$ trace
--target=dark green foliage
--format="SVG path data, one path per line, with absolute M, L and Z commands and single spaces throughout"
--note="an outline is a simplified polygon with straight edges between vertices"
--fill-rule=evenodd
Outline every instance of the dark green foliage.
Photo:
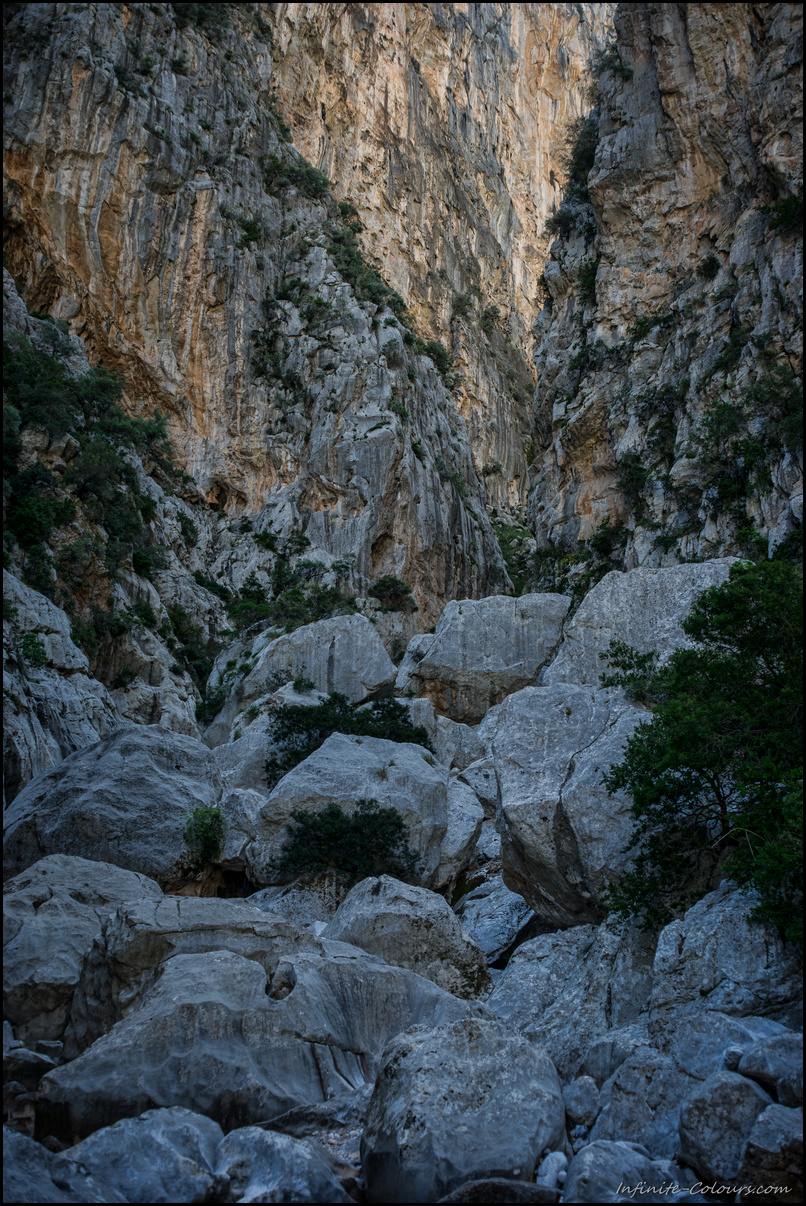
M 351 227 L 341 227 L 332 225 L 327 228 L 328 238 L 328 251 L 338 271 L 347 282 L 351 284 L 358 300 L 369 301 L 380 306 L 388 306 L 398 317 L 405 312 L 406 306 L 404 299 L 387 285 L 376 268 L 366 264 L 354 231 Z
M 43 668 L 47 663 L 47 653 L 43 642 L 40 636 L 32 632 L 27 632 L 20 638 L 20 649 L 25 660 L 34 668 Z
M 290 161 L 273 154 L 262 157 L 264 187 L 270 194 L 277 195 L 290 187 L 296 188 L 303 195 L 313 200 L 321 200 L 329 194 L 329 181 L 326 175 L 314 167 L 303 158 L 293 153 L 296 157 Z
M 131 667 L 125 664 L 112 680 L 111 685 L 112 689 L 127 688 L 137 677 L 137 672 Z
M 293 680 L 292 685 L 294 691 L 298 693 L 309 693 L 314 689 L 315 685 L 314 681 L 311 679 L 303 676 Z
M 645 505 L 642 495 L 649 479 L 649 470 L 642 462 L 639 454 L 634 451 L 628 451 L 617 459 L 617 480 L 619 487 L 628 499 L 635 517 L 639 518 L 644 514 Z
M 549 216 L 545 224 L 545 233 L 565 240 L 583 219 L 578 210 L 569 208 L 563 205 L 557 212 Z
M 451 359 L 447 351 L 441 341 L 435 340 L 430 340 L 422 342 L 422 354 L 430 357 L 433 361 L 440 374 L 444 375 L 449 371 L 451 363 Z
M 151 629 L 156 629 L 158 624 L 158 619 L 151 604 L 147 601 L 136 601 L 132 608 L 133 613 L 144 626 Z
M 173 3 L 175 22 L 178 29 L 183 29 L 189 25 L 201 30 L 215 42 L 230 22 L 232 11 L 239 6 L 233 3 Z
M 467 317 L 472 312 L 472 296 L 468 293 L 459 293 L 454 295 L 452 305 L 452 314 L 453 318 Z
M 790 532 L 776 547 L 771 559 L 787 561 L 794 565 L 803 566 L 803 528 L 801 523 L 796 529 Z
M 208 640 L 200 626 L 194 624 L 184 608 L 177 604 L 167 606 L 169 628 L 159 630 L 170 650 L 190 674 L 194 681 L 203 693 L 219 646 L 214 642 Z
M 322 745 L 333 732 L 383 738 L 399 742 L 410 742 L 431 749 L 426 730 L 421 726 L 412 725 L 407 707 L 390 696 L 360 709 L 350 703 L 345 695 L 333 692 L 319 705 L 281 705 L 272 714 L 269 727 L 272 744 L 280 750 L 266 762 L 267 777 L 271 786 Z
M 598 117 L 594 112 L 585 117 L 580 117 L 572 124 L 564 167 L 568 175 L 567 196 L 579 200 L 588 200 L 587 178 L 593 167 L 599 136 L 599 128 Z
M 138 490 L 137 479 L 121 450 L 133 447 L 161 461 L 166 447 L 165 419 L 160 414 L 148 419 L 129 418 L 118 405 L 123 389 L 123 378 L 100 366 L 77 378 L 70 376 L 61 360 L 37 349 L 27 338 L 15 333 L 5 341 L 4 382 L 6 397 L 11 406 L 3 421 L 11 440 L 4 453 L 4 476 L 9 499 L 7 526 L 22 548 L 37 549 L 49 539 L 52 529 L 72 521 L 76 512 L 73 502 L 56 497 L 62 485 L 39 464 L 17 473 L 18 429 L 27 425 L 45 430 L 52 438 L 72 433 L 81 448 L 64 475 L 63 484 L 74 487 L 90 518 L 104 527 L 109 537 L 104 563 L 112 574 L 142 534 L 142 518 L 152 518 L 156 504 Z M 49 590 L 50 575 L 43 567 L 42 554 L 35 554 L 32 560 L 40 566 L 37 589 Z
M 167 557 L 164 547 L 157 545 L 135 547 L 132 554 L 132 563 L 134 572 L 146 578 L 151 579 L 155 573 L 167 568 Z
M 664 329 L 671 327 L 678 321 L 678 316 L 670 312 L 665 313 L 642 315 L 630 328 L 627 335 L 628 342 L 633 345 L 643 339 L 652 331 L 659 328 Z
M 34 544 L 27 549 L 25 559 L 23 577 L 24 582 L 35 590 L 49 598 L 54 598 L 54 585 L 52 571 L 52 561 L 48 550 L 44 544 Z
M 229 601 L 232 597 L 230 590 L 220 583 L 206 576 L 200 571 L 194 571 L 193 575 L 194 579 L 198 584 L 211 592 L 224 601 Z
M 253 538 L 260 547 L 268 551 L 276 552 L 278 548 L 278 538 L 275 534 L 267 532 L 258 532 L 253 534 Z
M 721 260 L 715 253 L 711 253 L 701 262 L 698 268 L 698 275 L 702 278 L 708 280 L 714 279 L 718 274 L 721 268 Z
M 798 232 L 803 230 L 803 188 L 801 183 L 795 194 L 784 198 L 772 205 L 760 207 L 760 213 L 772 216 L 769 224 L 771 229 L 779 229 L 785 232 Z
M 579 276 L 581 298 L 585 303 L 596 304 L 596 278 L 600 261 L 600 257 L 594 260 L 590 261 L 583 266 Z
M 532 538 L 532 533 L 528 528 L 493 520 L 493 524 L 505 562 L 507 572 L 513 584 L 515 596 L 520 596 L 527 589 L 531 589 L 532 560 L 524 542 Z
M 192 519 L 183 512 L 181 510 L 178 514 L 178 520 L 184 541 L 188 547 L 192 547 L 196 545 L 198 540 L 198 528 Z
M 648 926 L 664 924 L 674 908 L 707 890 L 718 872 L 759 893 L 752 917 L 773 922 L 788 939 L 802 940 L 802 573 L 786 561 L 767 561 L 753 566 L 745 562 L 732 567 L 729 582 L 701 593 L 682 628 L 698 647 L 675 652 L 663 668 L 648 674 L 651 690 L 659 702 L 651 722 L 640 725 L 626 745 L 624 760 L 604 777 L 609 791 L 629 790 L 635 827 L 629 848 L 638 850 L 634 866 L 611 888 L 610 903 L 623 915 L 640 914 Z
M 712 366 L 710 371 L 711 375 L 721 372 L 728 372 L 737 365 L 741 357 L 743 347 L 748 339 L 748 333 L 738 324 L 731 327 L 727 342 L 720 354 Z
M 656 672 L 657 654 L 653 652 L 642 654 L 622 641 L 612 639 L 601 657 L 616 673 L 600 675 L 600 686 L 605 687 L 622 686 L 628 698 L 648 702 L 657 702 L 657 695 L 653 693 L 654 676 Z
M 633 75 L 633 69 L 623 63 L 618 46 L 612 42 L 606 49 L 600 50 L 595 54 L 592 63 L 592 69 L 596 75 L 600 75 L 607 71 L 620 75 L 624 79 L 629 80 Z
M 409 844 L 406 827 L 400 815 L 393 808 L 381 807 L 376 800 L 360 800 L 351 816 L 346 814 L 338 804 L 331 803 L 318 813 L 294 810 L 287 840 L 280 858 L 266 868 L 270 874 L 291 875 L 315 875 L 330 871 L 341 872 L 351 884 L 368 877 L 386 874 L 410 882 L 417 873 L 417 859 Z
M 197 871 L 219 856 L 223 842 L 225 829 L 224 819 L 219 806 L 198 806 L 191 814 L 186 824 L 183 835 L 193 856 L 194 866 Z
M 335 587 L 323 586 L 316 580 L 321 574 L 309 567 L 318 567 L 318 562 L 303 561 L 292 568 L 289 557 L 299 554 L 310 542 L 304 534 L 292 534 L 277 551 L 272 574 L 273 598 L 269 599 L 266 590 L 253 570 L 241 588 L 239 597 L 228 601 L 227 613 L 238 628 L 242 629 L 258 622 L 267 621 L 288 632 L 307 624 L 336 615 L 349 614 L 357 610 L 355 597 L 346 595 Z
M 239 226 L 244 232 L 237 245 L 240 248 L 245 248 L 249 246 L 253 243 L 259 243 L 265 238 L 265 231 L 262 222 L 258 219 L 241 215 L 236 219 Z
M 500 321 L 501 315 L 500 308 L 496 305 L 492 305 L 485 308 L 482 313 L 479 324 L 483 332 L 488 335 L 492 333 Z
M 187 60 L 183 57 L 175 57 L 170 60 L 172 71 L 176 74 L 184 76 L 188 76 L 188 67 Z
M 411 588 L 401 580 L 393 575 L 384 575 L 370 587 L 368 593 L 381 601 L 383 611 L 411 611 L 416 610 L 416 605 L 413 600 Z
M 625 544 L 630 532 L 620 520 L 613 524 L 608 516 L 597 529 L 585 542 L 589 550 L 596 556 L 602 558 L 610 558 Z

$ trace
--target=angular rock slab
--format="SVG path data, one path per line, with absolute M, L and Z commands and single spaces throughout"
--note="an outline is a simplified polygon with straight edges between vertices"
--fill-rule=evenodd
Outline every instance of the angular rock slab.
M 304 1141 L 256 1127 L 248 1127 L 229 1132 L 218 1147 L 215 1168 L 220 1178 L 228 1180 L 232 1200 L 250 1202 L 273 1202 L 348 1203 L 352 1201 L 336 1178 L 322 1149 Z
M 627 1201 L 628 1197 L 619 1193 L 620 1186 L 661 1186 L 669 1181 L 660 1168 L 640 1148 L 628 1142 L 618 1141 L 595 1141 L 585 1146 L 571 1161 L 563 1190 L 563 1202 L 596 1203 Z M 669 1200 L 669 1195 L 661 1192 L 653 1193 L 648 1189 L 641 1189 L 639 1201 L 657 1203 Z
M 726 881 L 661 932 L 653 966 L 653 988 L 650 1005 L 650 1034 L 661 1044 L 667 1031 L 672 1034 L 681 1013 L 699 1013 L 711 1010 L 734 1016 L 759 1015 L 780 1017 L 785 1021 L 788 1013 L 802 998 L 800 958 L 790 944 L 783 944 L 773 927 L 749 921 L 749 915 L 755 903 L 754 897 Z
M 589 1134 L 591 1141 L 625 1142 L 642 1146 L 656 1158 L 673 1159 L 678 1147 L 678 1134 L 681 1106 L 691 1092 L 699 1087 L 699 1082 L 676 1066 L 672 1059 L 649 1046 L 640 1046 L 623 1062 L 611 1078 L 601 1088 L 601 1098 L 604 1106 Z
M 60 854 L 42 859 L 4 885 L 4 988 L 6 1016 L 16 1029 L 18 1038 L 28 1041 L 61 1040 L 86 955 L 105 918 L 125 901 L 159 901 L 163 892 L 152 879 L 108 864 Z
M 104 1181 L 90 1175 L 79 1165 L 63 1155 L 56 1155 L 32 1139 L 3 1127 L 3 1201 L 11 1203 L 124 1203 L 130 1200 Z
M 712 1075 L 691 1095 L 681 1111 L 679 1135 L 679 1150 L 682 1161 L 695 1169 L 704 1179 L 731 1182 L 737 1178 L 746 1145 L 757 1119 L 771 1103 L 769 1095 L 758 1085 L 733 1072 L 723 1071 Z
M 536 1162 L 545 1147 L 555 1146 L 564 1134 L 564 1112 L 557 1073 L 546 1053 L 495 1020 L 469 1018 L 433 1028 L 417 1027 L 398 1037 L 386 1050 L 370 1104 L 361 1145 L 362 1164 L 371 1202 L 434 1202 L 470 1180 L 502 1176 L 514 1180 L 530 1182 Z
M 772 1103 L 758 1116 L 746 1142 L 737 1178 L 740 1184 L 767 1188 L 773 1186 L 786 1191 L 792 1201 L 803 1195 L 803 1109 L 788 1108 L 780 1104 Z
M 255 638 L 246 654 L 253 666 L 231 694 L 213 725 L 207 731 L 206 738 L 211 745 L 225 741 L 235 713 L 297 678 L 307 678 L 313 681 L 316 690 L 324 693 L 337 692 L 344 694 L 353 702 L 361 700 L 394 683 L 397 670 L 369 619 L 360 614 L 334 617 L 303 626 L 290 633 L 276 637 L 270 632 L 262 633 Z M 228 652 L 218 658 L 210 679 L 210 688 L 214 689 L 224 677 Z
M 697 564 L 685 564 L 661 569 L 637 568 L 626 573 L 611 571 L 588 592 L 564 632 L 562 644 L 555 659 L 544 673 L 544 685 L 567 683 L 597 687 L 601 674 L 609 668 L 601 657 L 612 640 L 620 640 L 641 652 L 657 652 L 664 662 L 675 648 L 692 646 L 681 626 L 699 592 L 726 581 L 735 558 L 721 558 Z
M 635 928 L 604 923 L 601 927 L 581 926 L 554 934 L 545 934 L 522 944 L 516 951 L 488 1000 L 488 1007 L 510 1025 L 544 1047 L 555 1064 L 564 1083 L 574 1078 L 592 1042 L 612 1029 L 633 1023 L 645 1006 L 651 987 L 652 941 Z
M 432 702 L 436 710 L 456 721 L 472 724 L 478 723 L 491 707 L 508 695 L 534 682 L 539 671 L 558 645 L 571 598 L 556 594 L 532 594 L 519 597 L 492 596 L 476 600 L 450 601 L 437 624 L 433 642 L 410 673 L 410 678 Z
M 137 1203 L 202 1202 L 227 1192 L 227 1177 L 213 1174 L 218 1146 L 224 1137 L 221 1128 L 213 1120 L 179 1106 L 167 1109 L 150 1110 L 136 1118 L 127 1118 L 96 1132 L 63 1153 L 64 1157 L 76 1161 L 94 1177 L 113 1187 L 121 1196 L 120 1200 Z
M 322 939 L 334 939 L 349 943 L 378 956 L 393 965 L 408 968 L 457 996 L 471 998 L 483 995 L 490 988 L 490 978 L 482 950 L 466 931 L 446 901 L 437 894 L 384 875 L 363 880 L 353 888 L 321 935 Z
M 434 761 L 433 755 L 420 746 L 374 738 L 332 734 L 317 750 L 282 778 L 266 801 L 259 818 L 258 834 L 264 860 L 277 857 L 282 849 L 293 809 L 319 812 L 332 800 L 350 815 L 360 799 L 375 799 L 381 806 L 396 808 L 406 825 L 408 839 L 420 862 L 419 881 L 428 888 L 438 881 L 442 842 L 447 832 L 448 816 L 448 769 Z
M 620 691 L 563 685 L 529 687 L 508 697 L 484 722 L 485 734 L 490 734 L 499 794 L 497 825 L 501 834 L 504 883 L 524 897 L 540 916 L 561 927 L 601 921 L 606 912 L 601 892 L 629 862 L 625 850 L 633 827 L 627 793 L 609 795 L 602 782 L 603 773 L 622 760 L 624 746 L 639 722 L 650 714 L 626 701 Z
M 322 948 L 308 931 L 300 929 L 283 918 L 260 910 L 241 899 L 198 898 L 169 895 L 158 901 L 126 902 L 104 920 L 87 953 L 71 1011 L 70 1021 L 65 1037 L 65 1054 L 72 1059 L 118 1022 L 137 999 L 150 988 L 162 964 L 179 954 L 199 954 L 223 950 L 257 961 L 270 978 L 284 955 L 305 950 L 317 952 Z
M 3 749 L 5 801 L 11 801 L 28 782 L 60 762 L 65 755 L 93 744 L 126 724 L 108 691 L 90 672 L 88 657 L 72 642 L 69 618 L 63 610 L 5 570 L 3 574 L 3 596 L 16 610 L 15 622 L 4 621 L 4 682 Z M 46 664 L 32 672 L 19 647 L 22 635 L 36 633 L 45 649 Z
M 496 877 L 470 892 L 457 907 L 457 914 L 465 927 L 482 949 L 489 961 L 495 960 L 515 939 L 519 931 L 534 914 L 523 898 L 506 887 L 500 877 Z
M 15 875 L 44 856 L 60 852 L 114 864 L 165 883 L 172 878 L 174 860 L 186 849 L 182 831 L 195 807 L 216 805 L 221 795 L 221 778 L 209 748 L 193 738 L 154 726 L 141 726 L 121 731 L 88 748 L 72 754 L 52 770 L 30 783 L 16 798 L 6 813 L 5 853 L 7 874 Z
M 473 860 L 484 820 L 484 811 L 476 795 L 470 787 L 456 778 L 451 778 L 448 783 L 447 806 L 447 826 L 445 835 L 441 842 L 439 867 L 433 885 L 436 890 L 447 892 L 461 874 L 467 870 Z
M 152 987 L 136 999 L 120 1022 L 79 1057 L 46 1076 L 40 1084 L 42 1117 L 52 1126 L 82 1135 L 153 1108 L 180 1105 L 214 1119 L 227 1130 L 275 1117 L 295 1107 L 350 1093 L 373 1077 L 382 1050 L 392 1037 L 410 1027 L 485 1013 L 482 1007 L 450 996 L 430 982 L 342 943 L 326 943 L 317 951 L 286 955 L 270 979 L 260 962 L 223 950 L 200 954 L 177 954 L 165 963 Z

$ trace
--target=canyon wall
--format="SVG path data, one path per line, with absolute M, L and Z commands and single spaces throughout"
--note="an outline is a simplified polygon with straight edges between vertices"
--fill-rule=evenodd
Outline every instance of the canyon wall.
M 299 149 L 333 179 L 335 195 L 356 205 L 364 227 L 360 240 L 389 283 L 405 297 L 423 330 L 445 342 L 463 379 L 455 395 L 468 426 L 477 469 L 483 472 L 492 505 L 523 505 L 528 483 L 524 438 L 528 436 L 533 383 L 532 334 L 542 269 L 549 243 L 544 222 L 560 201 L 569 128 L 589 107 L 590 59 L 605 42 L 614 7 L 609 4 L 281 4 L 274 5 L 277 56 L 273 83 Z
M 613 563 L 655 565 L 732 553 L 765 555 L 795 531 L 802 520 L 802 436 L 799 424 L 802 363 L 802 9 L 788 4 L 744 5 L 620 5 L 615 19 L 617 40 L 599 63 L 599 142 L 587 186 L 566 197 L 544 277 L 546 302 L 538 320 L 538 371 L 531 521 L 540 544 L 570 550 L 607 524 L 604 541 Z

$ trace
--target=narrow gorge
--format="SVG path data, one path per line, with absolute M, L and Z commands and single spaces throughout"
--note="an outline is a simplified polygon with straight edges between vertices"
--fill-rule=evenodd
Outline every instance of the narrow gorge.
M 720 1202 L 802 1197 L 802 7 L 794 4 L 588 3 L 34 3 L 4 4 L 4 1194 L 15 1202 Z

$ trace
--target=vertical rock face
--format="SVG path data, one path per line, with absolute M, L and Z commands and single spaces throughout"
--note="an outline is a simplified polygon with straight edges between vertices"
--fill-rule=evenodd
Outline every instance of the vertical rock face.
M 276 66 L 273 82 L 297 143 L 309 159 L 332 178 L 336 195 L 356 205 L 365 229 L 360 239 L 389 282 L 406 298 L 423 328 L 446 343 L 465 379 L 457 397 L 470 431 L 477 468 L 488 467 L 486 486 L 492 504 L 525 503 L 528 481 L 522 440 L 528 433 L 528 395 L 532 392 L 531 333 L 540 276 L 549 243 L 543 225 L 559 200 L 568 127 L 586 108 L 589 57 L 603 43 L 615 6 L 608 4 L 367 4 L 343 6 L 291 3 L 276 5 Z M 488 319 L 478 326 L 484 310 L 493 305 L 502 310 L 502 327 Z
M 507 582 L 471 456 L 467 430 L 443 378 L 384 302 L 395 297 L 373 277 L 372 297 L 355 282 L 367 270 L 324 181 L 287 144 L 286 128 L 270 100 L 271 34 L 258 9 L 235 13 L 214 30 L 181 23 L 172 9 L 58 5 L 15 12 L 5 30 L 16 105 L 6 126 L 9 263 L 31 309 L 47 310 L 81 336 L 91 359 L 125 371 L 129 412 L 168 411 L 173 445 L 209 503 L 229 513 L 267 508 L 263 523 L 280 536 L 303 530 L 314 547 L 337 559 L 352 555 L 358 576 L 399 575 L 414 587 L 426 624 L 448 597 L 505 589 Z
M 620 5 L 615 20 L 618 40 L 604 58 L 599 80 L 599 145 L 587 186 L 564 204 L 565 220 L 545 271 L 546 303 L 538 322 L 537 460 L 530 514 L 541 543 L 587 538 L 605 519 L 626 524 L 626 565 L 671 563 L 677 550 L 686 559 L 740 552 L 755 540 L 776 546 L 800 521 L 802 503 L 801 438 L 796 429 L 802 353 L 801 300 L 802 248 L 798 199 L 802 194 L 802 84 L 800 76 L 802 8 L 789 4 L 655 5 Z

